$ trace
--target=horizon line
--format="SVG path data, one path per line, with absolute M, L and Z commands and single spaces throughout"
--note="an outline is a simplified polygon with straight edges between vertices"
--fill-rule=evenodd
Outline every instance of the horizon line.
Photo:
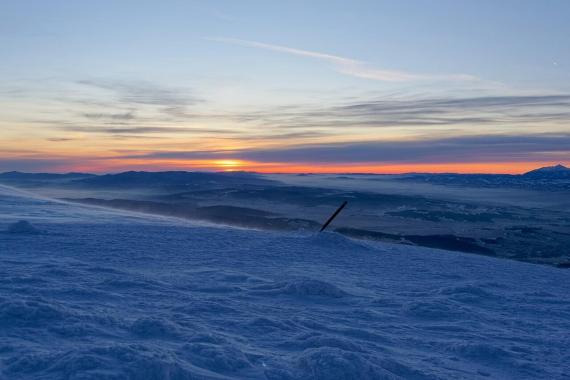
M 233 174 L 241 173 L 265 175 L 407 175 L 422 174 L 443 175 L 447 174 L 466 175 L 521 175 L 529 172 L 528 171 L 522 172 L 501 173 L 497 172 L 465 172 L 443 171 L 406 171 L 390 173 L 388 172 L 371 172 L 357 171 L 353 172 L 317 171 L 303 171 L 295 172 L 273 171 L 237 170 L 226 169 L 224 170 L 192 169 L 191 170 L 173 169 L 151 170 L 141 170 L 97 171 L 31 171 L 11 170 L 0 172 L 0 175 L 13 173 L 26 174 L 51 174 L 64 175 L 75 174 L 98 175 L 114 175 L 132 172 L 145 173 L 185 172 L 186 173 L 200 173 Z M 568 168 L 564 163 L 557 163 L 550 165 L 537 167 L 529 171 L 548 167 L 561 166 Z

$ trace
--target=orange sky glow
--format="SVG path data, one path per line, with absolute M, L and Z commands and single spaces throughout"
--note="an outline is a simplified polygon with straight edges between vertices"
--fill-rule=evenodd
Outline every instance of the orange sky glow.
M 86 164 L 72 164 L 58 168 L 57 172 L 67 172 L 76 171 L 100 173 L 107 172 L 119 172 L 129 170 L 161 171 L 166 170 L 207 171 L 247 171 L 263 173 L 284 173 L 288 174 L 303 173 L 362 173 L 397 174 L 415 172 L 438 173 L 485 173 L 508 174 L 520 174 L 539 167 L 554 165 L 559 162 L 495 162 L 473 163 L 421 163 L 391 164 L 373 163 L 343 164 L 295 163 L 267 163 L 229 159 L 213 160 L 167 160 L 161 161 L 129 160 L 112 160 L 98 161 Z

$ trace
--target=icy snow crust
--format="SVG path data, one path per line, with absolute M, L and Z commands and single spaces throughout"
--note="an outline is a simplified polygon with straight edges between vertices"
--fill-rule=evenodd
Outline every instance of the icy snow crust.
M 0 187 L 0 232 L 19 220 L 28 220 L 41 234 L 0 233 L 0 379 L 476 379 L 568 379 L 570 337 L 570 271 L 492 258 L 404 246 L 360 243 L 334 234 L 311 236 L 195 226 L 176 222 L 49 201 Z

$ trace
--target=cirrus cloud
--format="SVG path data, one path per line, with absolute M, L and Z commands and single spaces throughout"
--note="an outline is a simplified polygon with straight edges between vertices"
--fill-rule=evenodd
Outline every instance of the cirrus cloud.
M 211 37 L 207 40 L 256 48 L 325 61 L 331 64 L 339 73 L 360 78 L 389 82 L 399 82 L 422 81 L 428 80 L 433 81 L 470 81 L 479 80 L 475 76 L 464 74 L 424 74 L 378 68 L 365 62 L 351 58 L 313 51 L 254 41 L 234 38 L 216 37 Z

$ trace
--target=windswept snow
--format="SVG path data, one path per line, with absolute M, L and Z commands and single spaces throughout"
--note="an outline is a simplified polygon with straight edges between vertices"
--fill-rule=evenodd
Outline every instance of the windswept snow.
M 78 223 L 101 224 L 118 224 L 149 223 L 158 224 L 162 223 L 173 224 L 172 219 L 126 211 L 117 211 L 110 209 L 93 206 L 86 206 L 47 198 L 22 190 L 0 185 L 0 218 L 6 221 L 10 221 L 14 224 L 21 221 L 34 225 L 38 223 L 56 223 L 73 224 Z M 198 223 L 177 221 L 178 224 L 197 225 Z M 199 223 L 200 226 L 206 223 Z
M 169 220 L 51 201 L 0 187 L 0 263 L 0 379 L 10 379 L 362 379 L 565 379 L 570 375 L 570 271 L 492 258 L 413 247 L 357 242 L 335 234 L 303 235 L 207 227 Z M 40 234 L 10 234 L 9 227 L 21 220 L 27 220 Z

